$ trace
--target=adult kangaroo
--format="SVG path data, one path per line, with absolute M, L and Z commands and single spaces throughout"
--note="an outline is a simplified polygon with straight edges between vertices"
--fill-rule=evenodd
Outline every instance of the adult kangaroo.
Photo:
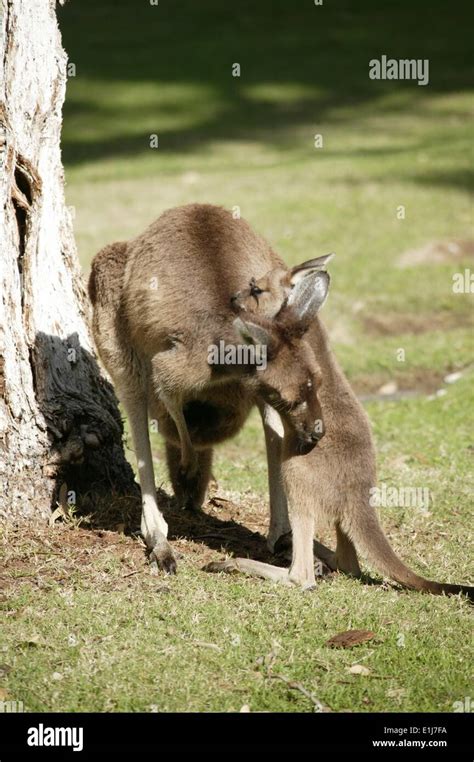
M 252 322 L 236 318 L 231 308 L 231 295 L 254 274 L 259 277 L 272 268 L 285 266 L 265 240 L 255 233 L 243 219 L 236 220 L 224 208 L 195 204 L 167 211 L 136 239 L 107 246 L 94 257 L 88 288 L 93 307 L 93 332 L 100 357 L 110 375 L 128 416 L 137 460 L 142 496 L 142 532 L 152 558 L 166 572 L 174 573 L 177 565 L 167 538 L 168 527 L 157 505 L 147 417 L 155 418 L 166 441 L 167 462 L 175 495 L 185 508 L 199 508 L 204 500 L 210 474 L 213 446 L 238 432 L 256 402 L 264 420 L 272 488 L 280 501 L 279 474 L 280 454 L 271 424 L 271 405 L 284 403 L 283 422 L 299 451 L 309 451 L 323 434 L 322 415 L 317 396 L 319 373 L 314 354 L 303 337 L 328 292 L 329 277 L 322 274 L 320 286 L 308 302 L 306 290 L 295 295 L 292 319 L 283 326 L 265 318 Z M 226 347 L 251 346 L 265 349 L 265 362 L 258 366 L 249 360 L 232 364 L 211 361 L 211 351 L 222 344 Z M 272 542 L 287 529 L 284 511 L 274 509 L 275 520 L 271 528 Z M 306 399 L 306 408 L 295 410 L 295 400 Z
M 472 600 L 474 587 L 426 580 L 406 566 L 396 555 L 384 533 L 371 499 L 376 482 L 376 460 L 369 421 L 330 348 L 326 330 L 314 320 L 306 336 L 317 358 L 322 379 L 317 392 L 324 416 L 325 436 L 311 452 L 300 456 L 291 436 L 281 429 L 283 482 L 288 500 L 289 519 L 293 537 L 292 562 L 290 568 L 286 569 L 247 559 L 232 559 L 210 565 L 209 571 L 239 570 L 252 575 L 307 586 L 315 585 L 313 546 L 314 532 L 318 519 L 335 526 L 337 539 L 335 555 L 318 543 L 318 555 L 332 567 L 354 576 L 360 575 L 357 551 L 364 555 L 377 570 L 405 587 L 437 594 L 466 593 Z M 232 301 L 235 310 L 249 319 L 264 316 L 282 325 L 291 320 L 296 294 L 300 305 L 306 292 L 307 303 L 311 305 L 311 294 L 322 286 L 319 270 L 328 261 L 327 257 L 304 263 L 292 269 L 275 268 L 260 278 L 252 278 L 248 288 L 235 294 Z

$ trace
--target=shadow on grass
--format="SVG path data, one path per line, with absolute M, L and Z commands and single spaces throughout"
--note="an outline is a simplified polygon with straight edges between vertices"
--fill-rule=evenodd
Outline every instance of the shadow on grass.
M 159 132 L 161 152 L 179 154 L 220 141 L 255 141 L 284 148 L 290 139 L 289 128 L 308 125 L 308 141 L 339 108 L 350 109 L 343 118 L 349 123 L 351 108 L 373 104 L 388 93 L 406 93 L 400 109 L 408 113 L 427 95 L 462 91 L 471 85 L 469 25 L 463 23 L 469 7 L 465 0 L 448 9 L 443 0 L 435 0 L 426 5 L 400 0 L 380 4 L 379 0 L 364 0 L 355 6 L 348 0 L 316 6 L 309 0 L 242 0 L 238 3 L 224 5 L 221 0 L 183 0 L 155 5 L 127 0 L 83 0 L 60 9 L 60 23 L 66 50 L 77 68 L 77 77 L 70 79 L 66 103 L 63 154 L 67 166 L 109 157 L 131 157 L 149 150 L 149 133 Z M 430 79 L 428 87 L 419 87 L 415 81 L 372 81 L 368 75 L 369 60 L 385 54 L 397 58 L 429 58 Z M 160 120 L 172 114 L 176 125 L 171 128 Z M 240 63 L 241 77 L 232 77 L 232 65 Z M 162 98 L 163 89 L 172 87 L 168 99 Z M 444 179 L 457 183 L 458 177 Z
M 211 550 L 227 552 L 234 555 L 247 556 L 264 561 L 269 561 L 275 558 L 267 549 L 265 537 L 258 532 L 254 532 L 232 518 L 232 508 L 238 508 L 230 503 L 224 507 L 217 499 L 211 499 L 209 506 L 222 505 L 221 517 L 215 516 L 205 510 L 197 511 L 184 510 L 178 507 L 175 500 L 162 490 L 157 489 L 158 504 L 168 524 L 170 541 L 184 539 L 202 543 Z M 141 516 L 141 500 L 135 494 L 125 497 L 111 496 L 110 500 L 104 500 L 89 517 L 88 527 L 98 530 L 116 531 L 119 526 L 128 534 L 138 534 Z
M 411 180 L 424 185 L 444 187 L 451 186 L 471 192 L 474 190 L 474 171 L 468 169 L 453 171 L 431 171 L 426 173 L 411 175 Z

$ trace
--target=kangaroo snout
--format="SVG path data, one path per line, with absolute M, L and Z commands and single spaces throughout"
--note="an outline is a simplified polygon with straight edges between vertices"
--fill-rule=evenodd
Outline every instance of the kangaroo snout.
M 304 455 L 309 454 L 323 437 L 325 432 L 324 427 L 321 420 L 318 420 L 315 425 L 314 428 L 309 431 L 305 430 L 301 432 L 297 435 L 296 445 L 296 449 L 299 454 Z
M 314 430 L 311 434 L 310 436 L 311 440 L 312 441 L 316 443 L 320 441 L 320 440 L 324 435 L 324 431 L 325 430 L 321 431 Z
M 297 439 L 296 454 L 305 455 L 309 454 L 315 447 L 318 441 L 313 440 L 312 437 L 302 437 Z

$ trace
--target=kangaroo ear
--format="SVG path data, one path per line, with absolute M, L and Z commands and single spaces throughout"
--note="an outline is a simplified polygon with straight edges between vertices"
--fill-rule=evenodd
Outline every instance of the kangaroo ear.
M 335 255 L 333 252 L 319 257 L 311 259 L 294 267 L 291 269 L 290 282 L 293 287 L 304 278 L 313 273 L 322 270 Z
M 260 345 L 268 347 L 272 341 L 270 333 L 262 326 L 252 322 L 245 321 L 238 317 L 233 322 L 234 327 L 241 338 L 247 344 Z
M 303 277 L 297 282 L 288 297 L 286 307 L 291 309 L 292 313 L 305 329 L 307 329 L 326 299 L 328 293 L 330 281 L 330 275 L 326 272 L 317 270 Z

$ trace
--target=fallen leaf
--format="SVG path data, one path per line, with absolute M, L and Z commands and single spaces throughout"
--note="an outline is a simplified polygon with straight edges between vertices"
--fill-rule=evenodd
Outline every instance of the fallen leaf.
M 362 675 L 366 676 L 370 674 L 371 670 L 363 665 L 357 664 L 356 664 L 346 669 L 349 673 L 358 675 Z
M 62 680 L 63 678 L 63 674 L 59 672 L 54 672 L 52 675 L 52 679 L 56 681 Z
M 325 642 L 325 645 L 338 648 L 349 648 L 363 643 L 375 638 L 375 633 L 370 631 L 360 630 L 349 630 L 337 634 Z
M 0 700 L 2 700 L 2 701 L 7 699 L 9 695 L 8 691 L 6 689 L 0 688 Z

